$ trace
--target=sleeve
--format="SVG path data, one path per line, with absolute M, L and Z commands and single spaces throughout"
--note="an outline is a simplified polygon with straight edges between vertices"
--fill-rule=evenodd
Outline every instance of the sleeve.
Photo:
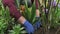
M 9 7 L 10 15 L 14 17 L 14 18 L 18 20 L 21 16 L 21 13 L 19 12 L 14 4 L 14 0 L 3 0 L 3 3 L 4 5 Z
M 39 5 L 38 0 L 35 0 L 35 1 L 36 8 L 37 10 Z
M 35 1 L 36 8 L 37 10 L 39 5 L 38 0 L 35 0 Z M 34 0 L 31 0 L 31 1 L 33 5 Z

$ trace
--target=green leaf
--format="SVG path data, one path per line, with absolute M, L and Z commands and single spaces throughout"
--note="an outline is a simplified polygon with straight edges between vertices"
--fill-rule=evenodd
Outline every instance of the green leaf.
M 35 1 L 32 6 L 31 12 L 31 16 L 30 20 L 33 24 L 34 17 L 35 19 L 36 12 Z

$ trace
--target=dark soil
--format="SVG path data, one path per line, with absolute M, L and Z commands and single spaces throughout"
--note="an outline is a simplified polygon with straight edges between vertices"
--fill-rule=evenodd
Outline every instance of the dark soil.
M 44 33 L 42 28 L 39 28 L 37 31 L 36 30 L 34 34 L 46 34 Z M 56 33 L 57 29 L 50 29 L 49 32 L 49 34 L 56 34 Z M 59 32 L 57 34 L 60 34 L 60 30 Z

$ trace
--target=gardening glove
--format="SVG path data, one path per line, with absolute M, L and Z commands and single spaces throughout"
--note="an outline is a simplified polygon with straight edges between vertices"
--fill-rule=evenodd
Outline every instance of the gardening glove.
M 34 33 L 34 29 L 32 25 L 26 20 L 23 25 L 24 25 L 25 28 L 28 34 L 33 34 Z
M 36 17 L 36 23 L 33 25 L 35 30 L 37 30 L 39 27 L 40 29 L 41 23 L 39 19 L 39 17 Z

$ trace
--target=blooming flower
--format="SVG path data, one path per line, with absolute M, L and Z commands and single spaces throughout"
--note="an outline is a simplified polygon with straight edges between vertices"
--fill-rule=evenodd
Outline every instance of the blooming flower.
M 52 7 L 53 6 L 56 6 L 57 5 L 56 1 L 55 1 L 51 2 Z

